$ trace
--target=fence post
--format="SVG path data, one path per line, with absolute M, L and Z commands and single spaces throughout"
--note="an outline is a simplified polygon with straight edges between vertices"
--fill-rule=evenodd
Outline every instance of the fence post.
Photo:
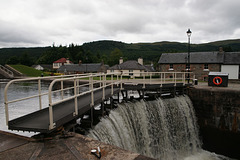
M 39 99 L 39 105 L 40 111 L 42 109 L 42 105 L 41 94 L 41 79 L 39 79 L 38 81 L 38 85 Z

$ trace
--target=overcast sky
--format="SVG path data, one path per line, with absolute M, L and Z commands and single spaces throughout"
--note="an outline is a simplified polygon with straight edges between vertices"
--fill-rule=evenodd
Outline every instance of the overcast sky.
M 21 47 L 50 46 L 54 43 L 57 45 L 67 45 L 71 43 L 78 44 L 82 44 L 86 42 L 101 40 L 114 40 L 128 43 L 147 42 L 172 41 L 187 42 L 187 37 L 186 32 L 189 28 L 192 30 L 191 43 L 199 43 L 229 39 L 236 39 L 240 38 L 240 0 L 6 0 L 0 2 L 0 48 L 7 47 Z

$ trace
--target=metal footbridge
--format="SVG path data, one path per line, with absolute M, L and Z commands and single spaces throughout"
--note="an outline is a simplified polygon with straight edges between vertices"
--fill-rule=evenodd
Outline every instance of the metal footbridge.
M 144 97 L 144 92 L 148 90 L 164 90 L 164 88 L 173 88 L 182 87 L 186 85 L 187 76 L 189 72 L 140 72 L 137 77 L 130 75 L 132 74 L 119 72 L 117 73 L 110 73 L 106 74 L 102 73 L 88 74 L 80 74 L 59 76 L 41 77 L 36 78 L 16 79 L 9 82 L 6 86 L 4 91 L 6 123 L 11 131 L 12 130 L 29 131 L 45 133 L 49 133 L 69 122 L 83 116 L 87 112 L 91 111 L 95 106 L 100 104 L 114 95 L 121 93 L 125 91 L 134 90 L 142 91 L 142 97 Z M 8 88 L 14 83 L 32 82 L 35 81 L 38 85 L 38 92 L 34 95 L 12 100 L 8 100 Z M 33 112 L 16 118 L 10 119 L 9 107 L 17 107 L 13 110 L 16 112 L 20 111 L 23 106 L 13 105 L 21 101 L 25 101 L 36 98 L 38 99 L 39 110 Z M 42 93 L 42 82 L 49 82 L 48 92 Z M 48 96 L 48 106 L 42 106 L 42 96 Z M 68 91 L 72 93 L 69 97 L 63 94 Z

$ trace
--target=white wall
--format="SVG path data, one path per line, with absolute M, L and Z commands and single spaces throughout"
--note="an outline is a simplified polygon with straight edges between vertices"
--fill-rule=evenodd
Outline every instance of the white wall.
M 224 73 L 229 73 L 229 79 L 238 79 L 239 73 L 239 65 L 221 65 L 221 72 Z

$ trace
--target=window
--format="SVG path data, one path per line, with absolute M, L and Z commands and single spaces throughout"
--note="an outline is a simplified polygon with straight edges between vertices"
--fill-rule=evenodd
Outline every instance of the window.
M 133 74 L 133 70 L 129 70 L 129 76 L 132 76 Z
M 208 65 L 209 64 L 204 64 L 204 70 L 208 70 L 207 71 L 209 70 Z
M 190 64 L 186 64 L 186 70 L 190 70 Z
M 169 64 L 169 70 L 175 70 L 173 68 L 173 64 Z

